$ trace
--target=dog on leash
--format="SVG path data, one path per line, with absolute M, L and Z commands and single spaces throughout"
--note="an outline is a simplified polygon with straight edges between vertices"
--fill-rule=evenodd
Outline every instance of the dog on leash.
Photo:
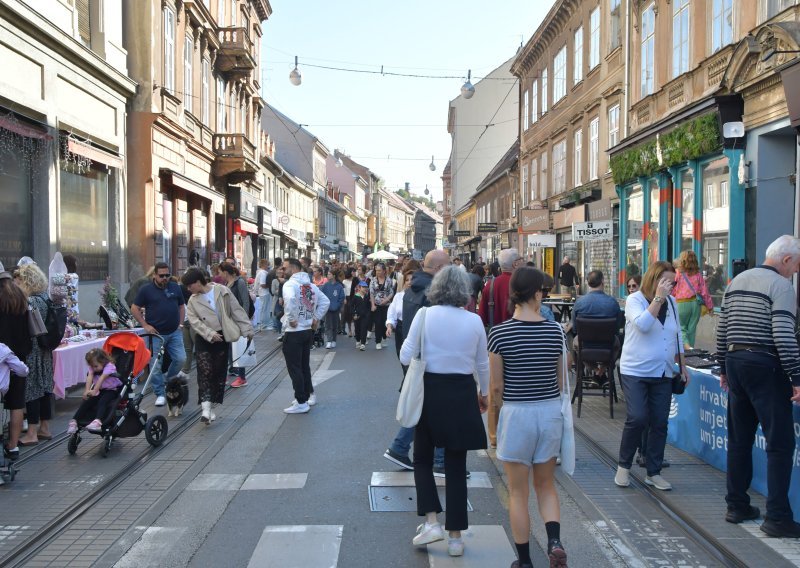
M 189 391 L 188 384 L 185 378 L 175 376 L 168 380 L 166 387 L 166 397 L 169 410 L 168 417 L 176 416 L 181 416 L 183 407 L 189 402 Z

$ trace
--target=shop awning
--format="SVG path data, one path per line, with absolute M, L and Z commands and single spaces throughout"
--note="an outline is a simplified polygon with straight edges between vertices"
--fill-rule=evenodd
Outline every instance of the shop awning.
M 167 168 L 161 168 L 159 171 L 160 176 L 168 183 L 216 203 L 224 206 L 225 196 L 185 177 Z
M 69 152 L 85 157 L 93 161 L 99 162 L 108 166 L 123 170 L 123 160 L 118 156 L 94 147 L 87 143 L 72 139 L 68 139 L 68 148 Z
M 18 120 L 12 115 L 7 115 L 5 116 L 0 116 L 0 128 L 7 130 L 21 136 L 35 139 L 48 140 L 52 140 L 53 138 L 45 129 L 23 123 Z
M 258 226 L 253 223 L 239 219 L 235 220 L 235 228 L 237 232 L 246 233 L 258 234 Z

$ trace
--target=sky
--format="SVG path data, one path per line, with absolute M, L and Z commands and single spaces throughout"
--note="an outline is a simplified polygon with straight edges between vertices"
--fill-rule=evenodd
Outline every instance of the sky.
M 448 102 L 458 96 L 468 70 L 472 69 L 473 83 L 514 55 L 522 43 L 527 42 L 553 4 L 553 0 L 410 0 L 390 2 L 383 0 L 270 0 L 274 14 L 263 24 L 262 53 L 262 94 L 266 101 L 317 136 L 329 150 L 338 149 L 383 178 L 387 188 L 394 190 L 408 182 L 413 193 L 422 195 L 427 184 L 434 200 L 442 199 L 442 173 L 450 153 L 451 142 L 447 129 Z M 425 79 L 336 71 L 303 66 L 307 64 L 366 70 L 416 74 L 457 76 L 449 79 Z M 297 55 L 303 84 L 294 87 L 288 80 Z M 429 171 L 432 156 L 436 171 Z

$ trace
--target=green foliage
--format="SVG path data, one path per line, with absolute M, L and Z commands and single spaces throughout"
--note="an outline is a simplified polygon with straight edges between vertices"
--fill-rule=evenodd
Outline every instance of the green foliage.
M 432 199 L 410 193 L 403 188 L 396 190 L 395 193 L 402 198 L 413 202 L 422 204 L 435 211 L 436 209 L 436 204 Z
M 612 157 L 610 162 L 614 181 L 618 186 L 640 177 L 648 177 L 661 170 L 719 151 L 721 143 L 716 113 L 709 113 L 687 122 L 660 136 L 660 143 L 663 163 L 659 167 L 655 140 L 651 140 Z

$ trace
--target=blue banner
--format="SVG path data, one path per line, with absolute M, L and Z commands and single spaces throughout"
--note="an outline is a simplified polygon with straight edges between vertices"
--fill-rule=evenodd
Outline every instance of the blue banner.
M 670 444 L 691 454 L 722 471 L 727 471 L 727 418 L 728 396 L 720 387 L 718 377 L 710 374 L 690 369 L 691 380 L 683 395 L 673 396 L 670 411 L 668 438 Z M 751 487 L 763 495 L 767 494 L 765 438 L 759 425 L 753 449 L 753 479 Z M 800 437 L 800 408 L 794 405 L 794 427 L 796 444 L 793 460 L 794 468 L 789 497 L 796 521 L 800 522 L 800 453 L 797 448 Z

